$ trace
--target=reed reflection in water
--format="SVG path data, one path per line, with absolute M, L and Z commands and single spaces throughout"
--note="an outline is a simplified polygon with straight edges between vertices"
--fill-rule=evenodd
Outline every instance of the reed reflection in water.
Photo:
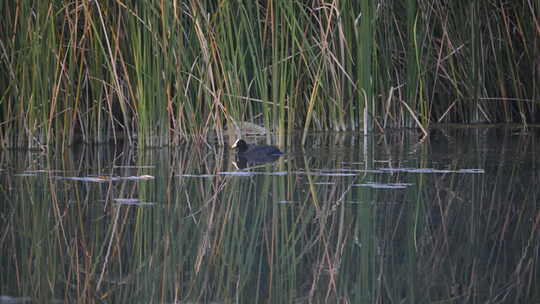
M 430 138 L 421 140 L 414 131 L 401 131 L 364 137 L 351 134 L 326 134 L 310 136 L 304 149 L 291 144 L 284 149 L 286 154 L 274 162 L 258 164 L 240 170 L 234 166 L 235 153 L 220 147 L 194 146 L 184 149 L 158 149 L 137 151 L 118 146 L 79 146 L 67 153 L 41 153 L 12 151 L 1 154 L 0 167 L 2 213 L 0 296 L 16 300 L 86 302 L 142 303 L 157 302 L 246 302 L 251 303 L 336 302 L 353 303 L 512 302 L 531 303 L 540 299 L 539 264 L 540 182 L 537 153 L 538 132 L 518 133 L 511 129 L 439 129 Z

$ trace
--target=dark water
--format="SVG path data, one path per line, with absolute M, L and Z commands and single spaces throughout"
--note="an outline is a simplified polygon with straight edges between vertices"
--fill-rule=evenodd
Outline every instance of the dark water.
M 0 156 L 1 248 L 0 301 L 144 303 L 158 302 L 179 303 L 313 303 L 329 302 L 356 303 L 538 303 L 540 299 L 540 214 L 539 133 L 533 130 L 526 133 L 508 128 L 435 130 L 427 140 L 412 131 L 391 131 L 366 137 L 353 134 L 313 134 L 303 149 L 296 144 L 298 138 L 290 138 L 285 155 L 275 162 L 237 170 L 233 153 L 222 147 L 191 144 L 178 148 L 137 151 L 118 146 L 81 146 L 54 153 L 5 151 Z

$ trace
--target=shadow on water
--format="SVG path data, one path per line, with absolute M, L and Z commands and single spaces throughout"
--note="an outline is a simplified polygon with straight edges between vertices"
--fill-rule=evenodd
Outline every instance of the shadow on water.
M 366 138 L 351 134 L 324 134 L 311 136 L 304 150 L 293 145 L 286 148 L 286 155 L 272 162 L 236 169 L 234 154 L 220 148 L 194 147 L 140 151 L 108 146 L 79 147 L 67 153 L 54 155 L 14 152 L 0 153 L 0 198 L 2 208 L 0 300 L 48 302 L 54 300 L 73 302 L 147 303 L 152 302 L 280 303 L 329 302 L 360 303 L 425 303 L 508 302 L 531 303 L 540 299 L 539 261 L 540 185 L 537 133 L 516 133 L 509 129 L 441 129 L 424 142 L 412 131 L 398 131 Z

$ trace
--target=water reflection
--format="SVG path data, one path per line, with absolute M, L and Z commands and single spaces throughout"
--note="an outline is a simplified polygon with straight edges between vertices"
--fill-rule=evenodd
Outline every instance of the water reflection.
M 0 155 L 0 168 L 2 212 L 1 262 L 3 274 L 0 278 L 2 297 L 33 299 L 38 302 L 58 300 L 72 302 L 95 301 L 140 303 L 157 302 L 336 302 L 363 303 L 498 302 L 533 303 L 540 297 L 539 266 L 540 182 L 537 153 L 537 132 L 517 135 L 510 129 L 439 130 L 435 136 L 423 142 L 413 131 L 397 131 L 365 138 L 354 134 L 324 134 L 311 136 L 305 148 L 295 146 L 292 137 L 285 156 L 271 162 L 248 164 L 240 171 L 234 166 L 238 156 L 220 147 L 193 146 L 188 149 L 157 149 L 140 152 L 116 146 L 81 146 L 67 153 L 52 154 L 9 152 Z

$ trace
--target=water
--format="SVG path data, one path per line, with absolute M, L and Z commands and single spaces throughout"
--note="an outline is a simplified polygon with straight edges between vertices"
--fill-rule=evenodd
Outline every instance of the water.
M 367 137 L 351 134 L 313 134 L 304 148 L 291 144 L 284 149 L 286 154 L 273 163 L 249 164 L 245 169 L 237 170 L 234 154 L 218 146 L 190 145 L 178 148 L 137 151 L 118 146 L 81 146 L 59 153 L 8 151 L 1 154 L 0 166 L 1 236 L 0 301 L 145 303 L 156 302 L 209 303 L 297 303 L 320 302 L 369 303 L 466 303 L 536 303 L 540 298 L 539 260 L 540 220 L 540 186 L 537 131 L 523 132 L 509 128 L 436 130 L 426 139 L 413 131 L 392 131 Z

